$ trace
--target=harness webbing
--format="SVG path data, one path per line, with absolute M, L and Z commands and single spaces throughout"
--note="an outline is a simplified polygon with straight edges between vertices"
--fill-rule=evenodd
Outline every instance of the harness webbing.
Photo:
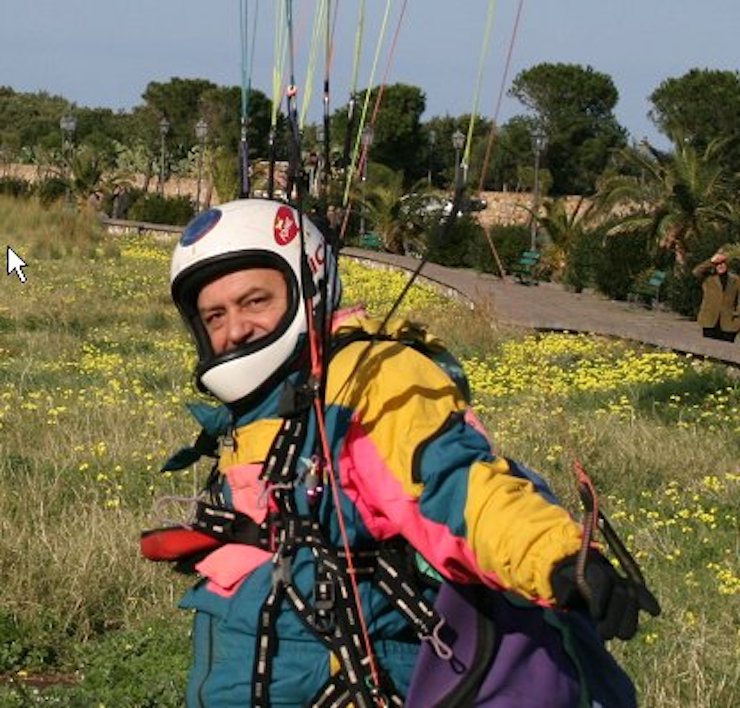
M 268 455 L 263 471 L 263 478 L 268 482 L 278 524 L 273 540 L 276 547 L 273 563 L 273 583 L 260 615 L 252 688 L 254 705 L 269 705 L 269 687 L 272 659 L 276 639 L 274 629 L 283 602 L 287 599 L 304 624 L 338 657 L 342 676 L 355 706 L 366 708 L 377 705 L 381 689 L 377 672 L 371 671 L 374 680 L 369 684 L 363 666 L 363 658 L 372 666 L 372 652 L 366 650 L 362 614 L 354 588 L 349 587 L 353 578 L 351 571 L 351 555 L 345 555 L 346 567 L 330 549 L 317 520 L 299 515 L 295 504 L 294 489 L 298 456 L 306 438 L 308 410 L 293 417 L 286 417 Z M 291 567 L 297 551 L 306 547 L 312 551 L 316 564 L 313 610 L 293 582 Z M 396 692 L 384 681 L 383 694 Z
M 351 600 L 341 622 L 345 634 L 355 631 L 354 627 L 360 627 L 359 641 L 354 642 L 363 652 L 356 655 L 356 648 L 343 663 L 343 671 L 348 685 L 355 686 L 353 678 L 360 675 L 362 656 L 368 659 L 371 674 L 363 678 L 362 688 L 356 690 L 357 700 L 364 704 L 371 699 L 374 704 L 382 705 L 386 701 L 380 697 L 380 681 L 375 662 L 372 645 L 367 631 L 352 562 L 352 557 L 339 499 L 331 457 L 331 451 L 325 431 L 323 390 L 326 372 L 325 352 L 328 330 L 326 326 L 331 308 L 325 288 L 321 301 L 317 299 L 306 251 L 302 204 L 304 194 L 302 181 L 299 177 L 300 161 L 300 131 L 295 99 L 292 0 L 285 1 L 290 64 L 290 85 L 288 89 L 288 115 L 291 137 L 291 156 L 288 178 L 287 195 L 291 195 L 295 186 L 302 255 L 301 267 L 302 297 L 306 315 L 310 368 L 307 379 L 300 387 L 300 391 L 294 391 L 308 406 L 300 411 L 291 411 L 285 419 L 283 428 L 276 438 L 262 476 L 272 485 L 271 494 L 280 518 L 280 548 L 275 557 L 276 568 L 285 562 L 282 553 L 288 553 L 290 559 L 295 553 L 291 529 L 297 516 L 293 494 L 297 463 L 296 454 L 302 447 L 306 423 L 312 406 L 315 414 L 318 437 L 313 444 L 317 468 L 326 472 L 336 499 L 336 513 L 345 549 L 347 572 L 341 579 L 334 581 Z M 274 584 L 270 599 L 274 612 L 278 611 L 283 600 L 279 577 Z M 263 684 L 259 690 L 265 692 L 267 688 L 264 677 L 255 670 L 255 683 Z M 269 645 L 269 636 L 265 633 L 260 644 Z M 293 436 L 300 444 L 284 442 Z M 265 661 L 257 661 L 255 667 L 265 667 Z M 318 301 L 320 310 L 314 318 L 314 310 Z M 342 647 L 342 655 L 346 654 L 346 647 Z

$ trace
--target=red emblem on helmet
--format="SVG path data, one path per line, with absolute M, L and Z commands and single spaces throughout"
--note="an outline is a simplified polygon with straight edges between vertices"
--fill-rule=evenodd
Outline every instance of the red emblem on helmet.
M 279 245 L 283 246 L 287 245 L 295 238 L 299 231 L 298 225 L 293 211 L 290 207 L 283 205 L 278 208 L 274 222 L 274 234 L 275 240 Z

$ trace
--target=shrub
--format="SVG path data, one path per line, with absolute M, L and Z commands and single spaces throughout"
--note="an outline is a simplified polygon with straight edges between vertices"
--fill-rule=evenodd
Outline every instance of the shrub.
M 680 314 L 690 317 L 695 317 L 702 299 L 702 291 L 700 282 L 692 275 L 689 268 L 676 272 L 669 272 L 665 282 L 666 302 L 670 309 Z
M 479 223 L 467 214 L 456 219 L 450 226 L 447 218 L 431 236 L 429 242 L 429 258 L 433 262 L 450 267 L 478 267 L 476 260 L 477 247 L 472 245 L 486 239 Z
M 126 217 L 132 220 L 163 224 L 182 226 L 188 223 L 194 215 L 194 209 L 190 199 L 184 196 L 167 197 L 154 193 L 146 193 L 139 197 L 131 206 Z
M 81 705 L 109 705 L 124 708 L 158 708 L 183 706 L 183 695 L 190 656 L 190 644 L 185 638 L 188 627 L 187 619 L 176 617 L 170 621 L 156 620 L 144 627 L 139 626 L 131 629 L 108 633 L 99 640 L 84 648 L 80 656 L 85 682 L 73 693 Z
M 597 255 L 600 241 L 598 233 L 576 230 L 568 252 L 565 266 L 562 277 L 563 283 L 571 288 L 576 292 L 580 292 L 586 287 L 592 284 L 597 260 Z
M 633 282 L 636 275 L 651 265 L 646 236 L 640 232 L 605 235 L 598 249 L 595 249 L 594 279 L 597 288 L 608 297 L 622 300 L 626 299 L 630 286 Z
M 44 205 L 48 205 L 54 202 L 64 199 L 69 189 L 69 185 L 67 181 L 59 177 L 49 177 L 39 182 L 36 187 L 36 193 L 40 201 Z
M 480 272 L 499 274 L 499 267 L 493 254 L 491 248 L 489 241 L 490 235 L 488 236 L 482 227 L 474 235 L 468 247 L 469 260 L 470 266 Z
M 28 195 L 31 191 L 31 184 L 27 181 L 20 178 L 12 177 L 2 177 L 0 180 L 0 194 L 16 197 L 20 197 Z
M 519 258 L 522 252 L 530 248 L 530 231 L 528 227 L 519 225 L 508 225 L 506 226 L 495 226 L 490 229 L 490 236 L 492 241 L 505 269 L 508 271 Z

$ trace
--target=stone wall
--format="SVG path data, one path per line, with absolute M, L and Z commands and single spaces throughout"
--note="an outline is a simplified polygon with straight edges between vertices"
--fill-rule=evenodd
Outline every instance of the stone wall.
M 479 222 L 486 228 L 497 225 L 527 225 L 530 220 L 530 212 L 526 210 L 533 207 L 533 194 L 528 192 L 482 192 L 479 196 L 487 201 L 487 208 L 478 213 Z M 582 197 L 576 196 L 567 196 L 566 202 L 569 209 L 574 209 Z
M 533 195 L 528 192 L 481 192 L 479 196 L 487 201 L 487 209 L 477 213 L 480 223 L 486 228 L 496 225 L 527 225 L 531 219 L 528 210 L 533 205 Z M 194 196 L 197 190 L 197 180 L 193 178 L 172 178 L 165 183 L 165 194 L 169 196 L 189 195 Z M 27 165 L 6 165 L 0 166 L 0 176 L 14 176 L 33 182 L 39 178 L 38 167 Z M 218 203 L 218 196 L 209 181 L 204 178 L 202 188 L 202 197 L 204 202 L 214 204 Z M 569 206 L 573 209 L 581 197 L 571 196 L 566 198 Z M 156 190 L 157 180 L 156 174 L 152 179 L 149 186 L 152 191 Z M 143 179 L 134 180 L 136 186 L 143 187 Z

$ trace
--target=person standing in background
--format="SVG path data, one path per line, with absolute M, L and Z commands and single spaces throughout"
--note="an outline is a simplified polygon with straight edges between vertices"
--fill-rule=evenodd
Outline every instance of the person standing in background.
M 711 258 L 700 263 L 693 269 L 693 275 L 702 281 L 703 298 L 696 320 L 703 329 L 703 336 L 730 342 L 734 342 L 740 327 L 740 311 L 738 310 L 740 297 L 740 277 L 729 272 L 727 258 L 723 251 L 718 251 Z

